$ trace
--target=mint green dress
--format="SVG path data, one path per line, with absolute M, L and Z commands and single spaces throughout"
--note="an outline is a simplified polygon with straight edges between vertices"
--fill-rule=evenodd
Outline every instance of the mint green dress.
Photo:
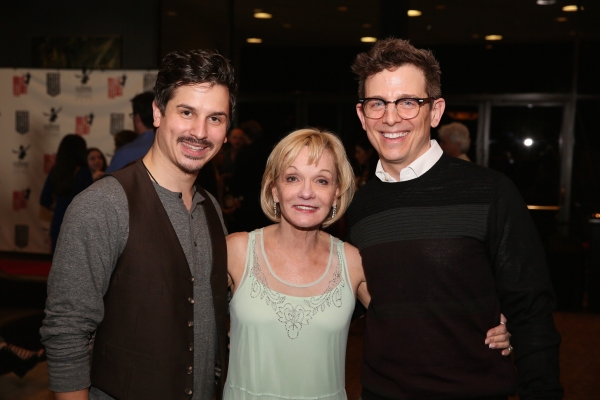
M 264 251 L 263 233 L 261 229 L 249 233 L 249 239 L 244 276 L 230 304 L 231 324 L 231 344 L 228 377 L 225 385 L 224 400 L 235 400 L 315 399 L 324 400 L 345 400 L 345 358 L 348 330 L 355 303 L 355 298 L 348 274 L 342 241 L 331 236 L 330 256 L 324 274 L 314 282 L 303 285 L 296 285 L 284 281 L 274 274 Z

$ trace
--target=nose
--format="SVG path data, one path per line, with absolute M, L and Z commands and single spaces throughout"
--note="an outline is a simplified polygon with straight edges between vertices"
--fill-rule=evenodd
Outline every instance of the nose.
M 299 197 L 303 199 L 309 199 L 313 197 L 314 197 L 315 192 L 313 187 L 313 183 L 308 179 L 304 180 L 299 193 Z
M 207 138 L 207 125 L 205 120 L 201 118 L 195 118 L 191 123 L 191 125 L 189 131 L 190 135 L 193 136 L 198 139 L 203 139 Z
M 397 108 L 395 104 L 396 103 L 388 103 L 386 106 L 386 110 L 382 118 L 383 122 L 389 125 L 393 125 L 397 123 L 402 122 L 403 118 L 399 116 Z

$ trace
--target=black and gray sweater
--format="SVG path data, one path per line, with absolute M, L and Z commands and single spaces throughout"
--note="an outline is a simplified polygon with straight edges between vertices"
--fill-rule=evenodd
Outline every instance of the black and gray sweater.
M 509 359 L 484 344 L 487 330 L 498 324 L 500 311 L 508 318 L 508 329 L 512 333 L 521 399 L 534 398 L 560 399 L 563 395 L 559 381 L 558 348 L 561 339 L 554 326 L 551 313 L 556 303 L 546 266 L 543 248 L 524 202 L 514 185 L 503 175 L 480 166 L 444 155 L 428 172 L 416 179 L 393 184 L 373 179 L 357 193 L 348 213 L 351 242 L 360 250 L 370 293 L 372 298 L 367 315 L 362 373 L 363 399 L 456 399 L 513 395 L 517 384 L 514 369 Z

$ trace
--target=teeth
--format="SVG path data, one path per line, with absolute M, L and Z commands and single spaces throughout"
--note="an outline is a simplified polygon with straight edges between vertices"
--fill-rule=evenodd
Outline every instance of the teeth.
M 195 151 L 199 151 L 200 150 L 204 148 L 200 146 L 194 146 L 188 143 L 183 143 L 185 146 Z
M 382 135 L 386 138 L 393 139 L 403 137 L 407 135 L 408 133 L 409 132 L 404 132 L 402 133 L 382 133 Z
M 295 206 L 296 208 L 304 210 L 312 210 L 316 209 L 316 207 L 302 206 Z

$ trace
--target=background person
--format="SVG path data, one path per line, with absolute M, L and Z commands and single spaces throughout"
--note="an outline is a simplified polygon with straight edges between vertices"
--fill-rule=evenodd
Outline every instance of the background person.
M 74 134 L 68 134 L 60 142 L 56 157 L 54 166 L 51 170 L 45 182 L 40 198 L 40 205 L 54 212 L 53 213 L 50 228 L 50 233 L 52 245 L 52 252 L 54 253 L 65 212 L 75 196 L 91 185 L 93 181 L 91 172 L 88 166 L 87 155 L 86 142 L 81 136 Z
M 93 181 L 97 180 L 104 176 L 107 165 L 106 159 L 102 151 L 97 148 L 89 148 L 87 152 L 87 156 L 88 166 L 92 173 Z
M 471 142 L 468 128 L 464 124 L 457 122 L 442 125 L 438 130 L 439 144 L 443 151 L 450 156 L 462 159 L 466 161 L 471 161 L 467 154 L 469 150 Z
M 110 173 L 120 169 L 132 161 L 142 158 L 148 152 L 154 141 L 155 134 L 153 125 L 154 121 L 152 106 L 154 99 L 154 94 L 151 92 L 145 92 L 135 96 L 131 99 L 132 107 L 132 114 L 134 130 L 138 136 L 131 142 L 124 145 L 117 150 L 112 158 L 106 173 Z

